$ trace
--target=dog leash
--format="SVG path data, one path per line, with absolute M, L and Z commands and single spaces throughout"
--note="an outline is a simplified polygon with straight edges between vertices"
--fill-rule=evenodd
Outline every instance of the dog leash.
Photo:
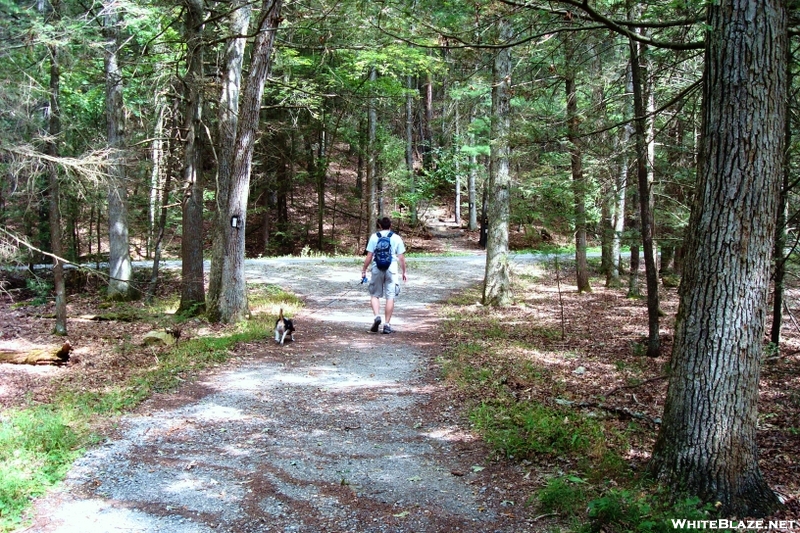
M 309 313 L 300 313 L 296 316 L 306 317 L 310 317 L 315 315 L 326 309 L 334 303 L 342 299 L 350 293 L 365 284 L 367 279 L 366 275 L 358 284 L 353 287 L 349 287 L 338 293 L 334 293 L 334 297 L 326 304 L 315 310 Z

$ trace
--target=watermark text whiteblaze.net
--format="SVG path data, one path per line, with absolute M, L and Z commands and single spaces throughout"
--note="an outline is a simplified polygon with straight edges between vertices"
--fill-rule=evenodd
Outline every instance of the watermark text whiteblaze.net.
M 672 527 L 676 529 L 699 530 L 703 529 L 708 530 L 764 530 L 787 531 L 796 531 L 800 530 L 800 521 L 796 520 L 730 520 L 726 519 L 704 520 L 672 519 Z

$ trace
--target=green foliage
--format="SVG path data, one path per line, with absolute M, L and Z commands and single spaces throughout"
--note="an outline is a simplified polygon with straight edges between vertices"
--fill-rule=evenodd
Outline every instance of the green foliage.
M 21 512 L 26 508 L 32 498 L 41 494 L 49 487 L 62 479 L 68 467 L 80 452 L 80 447 L 86 443 L 88 435 L 78 421 L 73 420 L 69 410 L 55 409 L 45 406 L 5 412 L 0 420 L 0 530 L 7 531 L 19 525 Z
M 703 505 L 698 498 L 682 496 L 678 498 L 660 491 L 650 493 L 614 488 L 588 503 L 588 514 L 589 522 L 581 531 L 599 532 L 612 530 L 621 533 L 663 533 L 675 531 L 670 519 L 707 520 L 713 517 L 713 506 L 709 504 Z
M 30 302 L 31 305 L 38 306 L 44 305 L 51 300 L 54 288 L 53 282 L 44 278 L 34 276 L 26 279 L 26 288 L 33 293 L 34 297 Z
M 595 420 L 586 418 L 570 410 L 555 409 L 531 402 L 521 402 L 511 405 L 506 405 L 501 402 L 484 402 L 470 414 L 471 421 L 484 436 L 485 440 L 496 450 L 506 456 L 520 459 L 546 453 L 554 456 L 584 454 L 591 452 L 599 446 L 605 447 L 605 439 L 601 425 Z
M 537 491 L 535 496 L 542 511 L 547 513 L 554 512 L 561 514 L 573 515 L 580 514 L 586 507 L 590 489 L 584 480 L 576 476 L 569 476 L 565 477 L 558 477 L 550 479 L 545 486 Z

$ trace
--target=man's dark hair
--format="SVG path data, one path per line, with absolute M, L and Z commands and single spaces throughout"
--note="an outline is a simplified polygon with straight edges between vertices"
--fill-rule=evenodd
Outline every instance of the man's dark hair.
M 391 219 L 387 217 L 383 217 L 379 222 L 380 227 L 384 230 L 390 229 L 391 227 Z

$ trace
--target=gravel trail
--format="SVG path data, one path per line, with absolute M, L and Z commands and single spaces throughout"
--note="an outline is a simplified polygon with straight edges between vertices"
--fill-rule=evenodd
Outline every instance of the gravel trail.
M 303 297 L 307 306 L 296 314 L 297 341 L 280 348 L 272 340 L 241 346 L 232 362 L 169 394 L 152 398 L 134 413 L 123 417 L 114 436 L 85 455 L 74 466 L 62 487 L 37 502 L 34 524 L 23 531 L 48 533 L 159 532 L 185 533 L 226 532 L 510 532 L 537 531 L 515 482 L 526 477 L 522 468 L 488 462 L 486 448 L 470 433 L 456 404 L 441 385 L 435 360 L 442 341 L 436 333 L 435 302 L 482 279 L 485 258 L 479 256 L 409 260 L 409 280 L 397 302 L 392 336 L 367 332 L 372 318 L 365 287 L 358 284 L 360 261 L 248 261 L 249 281 L 275 283 Z

